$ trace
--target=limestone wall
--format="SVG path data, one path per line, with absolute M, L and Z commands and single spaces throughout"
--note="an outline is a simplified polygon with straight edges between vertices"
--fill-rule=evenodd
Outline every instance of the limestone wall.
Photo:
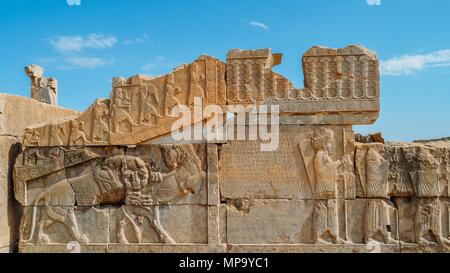
M 114 77 L 110 99 L 97 99 L 82 115 L 31 126 L 24 131 L 24 150 L 17 156 L 13 174 L 15 198 L 24 210 L 20 225 L 19 252 L 66 252 L 71 250 L 85 252 L 435 252 L 449 252 L 450 242 L 449 206 L 450 148 L 448 142 L 418 143 L 385 143 L 381 135 L 367 137 L 355 136 L 352 126 L 375 123 L 380 111 L 379 61 L 374 53 L 360 46 L 350 46 L 340 49 L 313 47 L 303 56 L 304 88 L 296 89 L 289 80 L 271 70 L 282 61 L 281 54 L 273 54 L 270 49 L 254 50 L 230 50 L 226 63 L 208 56 L 202 56 L 190 64 L 180 66 L 170 73 L 160 77 L 135 76 L 127 79 Z M 195 126 L 214 123 L 205 131 L 222 131 L 218 124 L 227 109 L 247 109 L 241 124 L 226 124 L 224 138 L 178 140 L 173 137 L 183 135 L 172 127 L 180 121 L 195 133 L 203 131 Z M 274 150 L 264 150 L 268 143 L 262 128 L 274 132 Z M 182 105 L 187 110 L 182 117 L 171 114 L 173 109 Z M 262 109 L 256 121 L 253 109 Z M 197 111 L 216 114 L 196 116 Z M 197 104 L 196 99 L 202 99 L 203 104 Z
M 78 114 L 76 111 L 61 108 L 38 102 L 30 98 L 5 94 L 0 94 L 0 194 L 0 252 L 8 252 L 12 250 L 14 245 L 18 239 L 18 223 L 20 219 L 20 210 L 17 201 L 14 200 L 12 175 L 14 163 L 17 156 L 22 150 L 22 138 L 25 128 L 34 124 L 50 122 L 58 118 L 69 117 Z

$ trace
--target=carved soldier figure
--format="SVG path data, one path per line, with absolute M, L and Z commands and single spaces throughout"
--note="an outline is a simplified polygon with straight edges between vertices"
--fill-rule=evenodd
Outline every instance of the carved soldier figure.
M 434 241 L 438 244 L 448 243 L 449 241 L 442 236 L 441 212 L 440 203 L 438 198 L 421 198 L 417 200 L 415 219 L 415 230 L 416 242 L 420 244 L 428 244 L 433 241 Z
M 337 191 L 336 178 L 338 168 L 341 164 L 341 161 L 337 160 L 338 161 L 333 160 L 330 155 L 331 155 L 334 143 L 334 133 L 330 129 L 324 128 L 319 128 L 314 133 L 314 135 L 311 141 L 312 146 L 315 151 L 313 164 L 315 173 L 315 199 L 331 199 L 336 198 Z
M 383 198 L 381 199 L 369 199 L 366 211 L 364 223 L 364 234 L 365 242 L 368 243 L 376 241 L 377 234 L 381 236 L 384 243 L 396 243 L 397 241 L 392 238 L 390 230 L 388 228 L 391 224 L 389 213 L 389 208 L 383 199 L 388 198 L 388 181 L 387 177 L 388 171 L 388 161 L 384 159 L 375 146 L 369 146 L 365 155 L 365 173 L 360 174 L 361 176 L 365 175 L 365 179 L 360 179 L 365 193 L 365 197 L 374 198 Z
M 140 87 L 140 116 L 139 120 L 140 124 L 147 124 L 151 123 L 153 124 L 157 124 L 158 120 L 161 116 L 160 114 L 154 105 L 154 103 L 159 104 L 159 98 L 157 90 L 154 85 L 146 85 Z
M 40 153 L 38 149 L 34 148 L 30 149 L 27 149 L 27 150 L 24 157 L 24 161 L 25 165 L 31 166 L 35 166 L 39 165 L 39 163 L 44 161 L 46 158 L 40 155 Z
M 64 125 L 54 125 L 50 126 L 50 140 L 49 142 L 50 146 L 60 146 L 64 145 L 64 143 L 60 137 L 60 134 L 64 135 L 66 134 L 65 130 Z
M 171 116 L 171 113 L 173 109 L 174 108 L 178 105 L 182 105 L 176 96 L 177 93 L 181 92 L 181 88 L 177 86 L 176 88 L 175 86 L 174 77 L 173 73 L 167 75 L 166 80 L 167 81 L 165 91 L 166 89 L 166 94 L 164 106 L 164 112 L 166 116 Z
M 84 132 L 85 127 L 84 126 L 84 121 L 80 121 L 72 120 L 71 123 L 71 127 L 70 144 L 71 146 L 78 145 L 85 145 L 88 141 Z
M 104 117 L 108 116 L 109 112 L 108 108 L 104 103 L 97 99 L 93 108 L 93 116 L 92 137 L 92 141 L 95 142 L 102 142 L 109 131 L 109 127 L 107 123 L 105 122 Z
M 346 242 L 340 238 L 339 233 L 337 197 L 337 187 L 336 183 L 338 167 L 342 165 L 344 159 L 335 161 L 331 157 L 332 150 L 334 143 L 334 134 L 332 130 L 323 127 L 316 130 L 311 140 L 311 144 L 315 152 L 313 163 L 315 178 L 315 182 L 314 195 L 316 200 L 313 218 L 313 228 L 315 243 L 326 244 L 330 243 L 325 238 L 329 236 L 333 244 Z
M 26 129 L 24 133 L 24 135 L 23 142 L 25 146 L 39 146 L 40 140 L 40 135 L 38 131 L 34 129 Z
M 120 125 L 124 122 L 128 122 L 132 130 L 133 125 L 136 125 L 133 120 L 129 112 L 131 111 L 131 99 L 127 95 L 125 91 L 121 88 L 115 88 L 113 92 L 113 99 L 111 107 L 112 129 L 112 133 L 118 133 L 120 130 Z
M 188 103 L 189 106 L 194 105 L 194 99 L 197 97 L 201 98 L 203 102 L 205 100 L 205 96 L 204 91 L 200 84 L 200 80 L 204 79 L 205 75 L 200 75 L 199 72 L 199 68 L 197 63 L 193 63 L 190 67 L 190 91 Z
M 421 148 L 415 153 L 409 150 L 408 158 L 412 166 L 415 167 L 415 170 L 410 172 L 411 180 L 413 184 L 417 197 L 439 197 L 438 170 L 438 163 L 436 159 L 430 154 L 430 152 L 423 148 Z
M 438 169 L 438 162 L 428 150 L 422 147 L 412 150 L 407 150 L 405 155 L 409 163 L 412 170 L 410 173 L 411 180 L 417 197 L 419 197 L 416 202 L 415 229 L 416 242 L 420 244 L 428 244 L 433 241 L 439 244 L 448 243 L 447 239 L 443 238 L 442 234 L 441 211 L 439 198 Z

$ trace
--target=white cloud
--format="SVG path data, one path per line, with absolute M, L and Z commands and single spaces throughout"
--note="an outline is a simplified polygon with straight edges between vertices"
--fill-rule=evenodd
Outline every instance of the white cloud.
M 113 65 L 114 62 L 111 60 L 102 58 L 92 57 L 68 57 L 64 60 L 73 68 L 96 68 L 101 67 L 107 65 Z
M 368 5 L 373 6 L 377 6 L 381 5 L 381 0 L 366 0 Z
M 81 4 L 81 0 L 68 0 L 66 1 L 69 6 L 80 6 Z
M 110 48 L 114 46 L 119 40 L 115 37 L 110 35 L 92 33 L 84 37 L 82 36 L 60 36 L 50 39 L 49 38 L 50 43 L 54 48 L 56 50 L 62 52 L 74 52 L 72 51 L 78 52 L 88 48 L 99 49 Z
M 381 62 L 381 68 L 383 75 L 400 76 L 407 75 L 417 71 L 422 70 L 428 67 L 445 67 L 450 66 L 450 49 L 449 49 L 432 52 L 427 54 L 413 55 L 404 55 L 399 57 L 395 57 Z
M 140 37 L 135 38 L 133 39 L 125 40 L 123 43 L 126 45 L 133 45 L 142 43 L 149 40 L 149 35 L 147 34 L 145 34 Z
M 248 25 L 255 27 L 268 30 L 270 28 L 267 25 L 261 22 L 256 21 L 252 21 L 248 23 L 250 24 Z
M 166 68 L 171 68 L 173 65 L 169 62 L 165 56 L 158 56 L 154 58 L 149 62 L 147 63 L 141 68 L 145 71 L 152 71 L 157 69 Z

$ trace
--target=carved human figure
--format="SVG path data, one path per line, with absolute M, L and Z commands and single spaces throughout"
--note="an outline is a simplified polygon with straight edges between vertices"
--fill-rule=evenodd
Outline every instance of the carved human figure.
M 71 126 L 70 145 L 72 146 L 79 145 L 84 146 L 88 141 L 84 132 L 85 128 L 85 124 L 84 121 L 80 121 L 72 120 L 71 122 Z
M 311 144 L 315 152 L 313 163 L 315 178 L 315 188 L 314 190 L 316 199 L 331 199 L 336 198 L 337 190 L 336 179 L 338 168 L 342 163 L 340 160 L 333 160 L 331 157 L 332 150 L 334 145 L 334 134 L 332 130 L 323 127 L 316 130 L 311 140 Z
M 391 223 L 389 212 L 389 206 L 381 199 L 370 199 L 366 208 L 364 218 L 364 239 L 366 244 L 369 244 L 373 242 L 380 242 L 379 238 L 381 237 L 381 241 L 386 244 L 394 244 L 399 242 L 392 238 L 390 229 Z
M 27 149 L 26 153 L 25 151 L 24 161 L 25 165 L 30 166 L 35 166 L 39 165 L 39 163 L 47 159 L 43 156 L 41 156 L 39 150 L 35 148 L 30 148 L 32 149 Z
M 24 146 L 39 146 L 41 138 L 39 132 L 35 129 L 26 129 L 24 133 L 24 137 L 23 140 Z
M 171 116 L 172 111 L 176 106 L 181 105 L 180 101 L 179 100 L 176 96 L 180 91 L 181 93 L 181 88 L 177 86 L 175 86 L 174 76 L 172 73 L 167 75 L 166 80 L 166 84 L 165 88 L 166 92 L 164 106 L 164 112 L 166 116 Z
M 139 122 L 142 126 L 142 124 L 157 124 L 158 120 L 161 116 L 155 105 L 159 103 L 158 91 L 155 85 L 150 85 L 140 86 L 140 109 Z
M 386 198 L 388 194 L 389 188 L 388 190 L 387 175 L 388 161 L 373 147 L 369 147 L 365 159 L 365 164 L 366 174 L 365 172 L 366 180 L 365 178 L 366 185 L 364 185 L 365 193 L 366 197 L 377 197 Z
M 420 244 L 429 244 L 433 242 L 439 244 L 450 243 L 447 239 L 442 236 L 441 211 L 440 205 L 439 198 L 421 198 L 417 200 L 415 219 L 415 232 L 416 242 Z
M 365 173 L 360 173 L 361 181 L 364 192 L 364 196 L 368 198 L 380 198 L 378 199 L 368 199 L 368 203 L 365 211 L 364 224 L 364 238 L 366 243 L 370 243 L 376 241 L 381 241 L 386 244 L 391 243 L 397 243 L 397 241 L 392 238 L 390 229 L 391 223 L 389 210 L 389 206 L 385 203 L 384 199 L 388 198 L 388 179 L 387 175 L 388 171 L 388 162 L 379 152 L 376 147 L 369 146 L 365 155 L 364 165 Z M 363 170 L 359 167 L 360 172 Z
M 315 199 L 315 207 L 313 215 L 313 228 L 315 243 L 322 244 L 326 244 L 331 243 L 325 239 L 330 238 L 332 243 L 346 243 L 339 235 L 337 196 L 337 187 L 336 182 L 338 169 L 346 159 L 346 157 L 341 160 L 332 160 L 331 155 L 334 143 L 334 135 L 333 131 L 325 127 L 321 127 L 315 131 L 311 140 L 311 144 L 315 152 L 313 160 L 313 164 L 315 179 L 314 195 Z
M 438 164 L 437 160 L 433 157 L 429 151 L 423 148 L 419 148 L 416 152 L 410 151 L 408 156 L 411 167 L 413 167 L 414 170 L 410 172 L 411 180 L 415 189 L 416 195 L 419 197 L 435 197 L 439 196 L 438 171 Z
M 49 142 L 50 146 L 60 146 L 64 145 L 64 143 L 60 136 L 61 135 L 65 135 L 66 133 L 64 125 L 53 125 L 51 126 L 50 127 L 50 138 Z
M 313 215 L 313 228 L 314 242 L 317 244 L 327 244 L 334 243 L 332 244 L 345 243 L 339 236 L 338 208 L 337 201 L 336 199 L 330 199 L 328 200 L 316 200 Z M 331 238 L 331 242 L 326 239 Z
M 198 64 L 196 62 L 190 65 L 190 92 L 189 96 L 188 103 L 189 106 L 194 105 L 194 99 L 197 98 L 201 98 L 203 102 L 205 99 L 205 93 L 203 89 L 200 84 L 200 80 L 204 79 L 205 75 L 200 75 L 199 68 Z
M 96 101 L 93 108 L 93 115 L 92 136 L 92 141 L 95 142 L 102 142 L 105 138 L 105 137 L 109 132 L 109 127 L 107 123 L 105 122 L 104 118 L 108 116 L 109 115 L 109 111 L 108 107 L 104 103 L 99 100 L 96 100 Z
M 416 202 L 415 223 L 415 230 L 416 242 L 420 244 L 428 244 L 432 242 L 439 244 L 448 243 L 447 239 L 443 238 L 442 234 L 441 211 L 439 197 L 440 193 L 438 179 L 438 170 L 439 164 L 429 150 L 423 147 L 416 147 L 412 149 L 405 150 L 405 157 L 407 158 L 410 168 L 410 175 L 416 196 L 419 197 Z
M 115 88 L 113 92 L 113 99 L 111 107 L 112 131 L 114 133 L 120 132 L 120 127 L 122 123 L 127 122 L 131 127 L 131 132 L 135 124 L 129 112 L 131 111 L 131 100 L 126 93 L 126 91 L 121 88 Z

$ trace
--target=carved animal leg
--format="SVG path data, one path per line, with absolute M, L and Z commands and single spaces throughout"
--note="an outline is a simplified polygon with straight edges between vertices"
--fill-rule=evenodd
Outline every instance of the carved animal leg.
M 125 228 L 130 222 L 130 220 L 126 217 L 121 220 L 120 219 L 119 226 L 119 231 L 117 236 L 118 236 L 119 243 L 124 244 L 129 244 L 129 243 L 126 237 L 125 232 Z
M 48 236 L 44 231 L 45 228 L 55 223 L 53 220 L 49 219 L 45 216 L 43 215 L 41 220 L 38 225 L 37 236 L 36 242 L 39 244 L 49 244 L 50 242 L 50 240 Z
M 150 216 L 147 216 L 152 227 L 156 232 L 163 243 L 174 244 L 176 243 L 174 239 L 168 234 L 160 224 L 159 209 L 159 207 L 148 208 Z
M 64 222 L 65 225 L 74 239 L 79 242 L 82 243 L 88 243 L 88 238 L 84 234 L 82 235 L 79 231 L 73 207 L 68 209 L 68 214 Z
M 125 217 L 119 223 L 119 231 L 118 236 L 120 243 L 126 244 L 130 244 L 126 238 L 125 231 L 125 227 L 129 224 L 131 224 L 135 233 L 136 238 L 138 243 L 142 243 L 142 232 L 139 228 L 135 222 L 135 221 L 126 211 L 124 207 L 122 207 L 122 210 Z

